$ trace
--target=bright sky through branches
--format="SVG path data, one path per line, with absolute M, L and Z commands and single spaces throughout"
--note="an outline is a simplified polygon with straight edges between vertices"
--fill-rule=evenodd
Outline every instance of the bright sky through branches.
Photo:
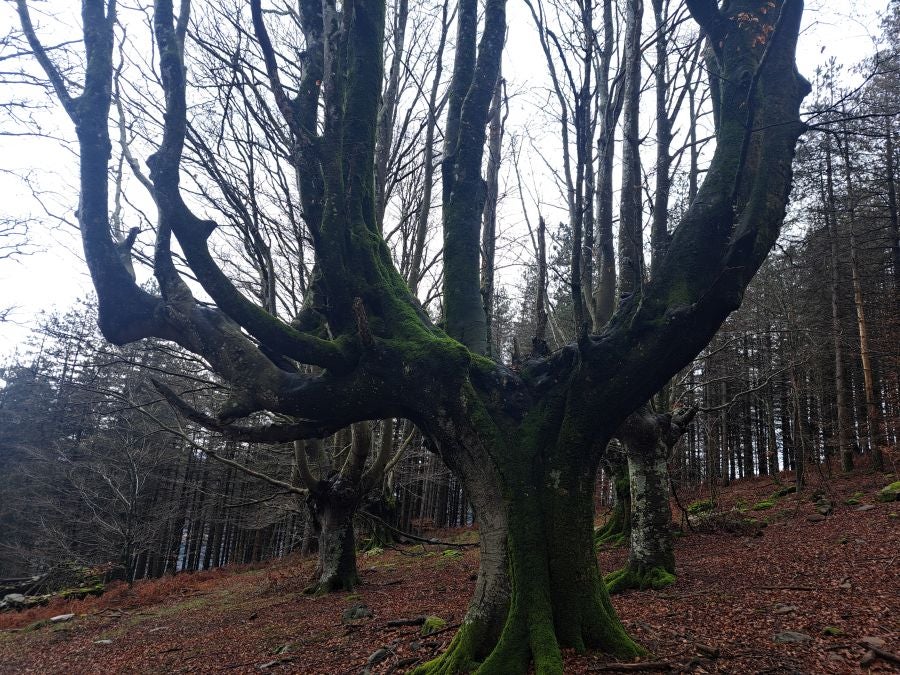
M 92 291 L 85 265 L 80 261 L 80 247 L 74 227 L 77 198 L 77 158 L 71 146 L 54 138 L 72 139 L 73 135 L 69 120 L 58 105 L 47 111 L 35 111 L 33 118 L 51 138 L 21 137 L 22 125 L 14 126 L 7 117 L 0 120 L 0 203 L 0 218 L 32 217 L 30 237 L 39 251 L 18 260 L 0 259 L 0 309 L 15 306 L 6 322 L 0 322 L 0 354 L 10 353 L 24 340 L 36 314 L 54 307 L 63 309 Z M 848 83 L 858 78 L 850 69 L 870 53 L 879 30 L 877 13 L 885 3 L 869 0 L 855 3 L 808 2 L 798 56 L 800 70 L 811 79 L 816 68 L 833 56 L 843 66 Z M 544 86 L 545 66 L 528 13 L 520 0 L 509 0 L 510 30 L 503 70 L 511 91 L 523 92 Z M 515 133 L 515 125 L 527 124 L 535 106 L 513 102 L 514 109 L 509 121 L 509 131 Z M 35 16 L 53 15 L 55 4 L 63 12 L 71 12 L 72 4 L 61 0 L 35 5 Z M 0 101 L 19 101 L 26 90 L 7 83 L 0 94 Z M 1 25 L 14 26 L 17 21 L 12 4 L 3 2 L 0 11 Z M 509 199 L 517 203 L 507 216 L 513 229 L 521 218 L 518 199 Z M 541 198 L 549 202 L 553 184 L 541 183 Z M 48 46 L 58 37 L 44 32 L 40 35 Z M 565 207 L 560 196 L 558 207 Z M 146 29 L 136 25 L 134 31 Z

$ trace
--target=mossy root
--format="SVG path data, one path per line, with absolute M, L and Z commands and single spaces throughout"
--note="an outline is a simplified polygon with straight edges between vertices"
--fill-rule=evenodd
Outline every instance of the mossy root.
M 660 567 L 654 567 L 642 570 L 638 570 L 626 565 L 626 567 L 608 574 L 603 578 L 610 595 L 630 589 L 638 589 L 643 590 L 647 589 L 660 590 L 673 584 L 676 579 L 675 575 Z

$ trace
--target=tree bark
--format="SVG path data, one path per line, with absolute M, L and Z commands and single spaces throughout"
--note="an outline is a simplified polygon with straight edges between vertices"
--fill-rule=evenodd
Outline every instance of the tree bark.
M 346 491 L 335 485 L 330 492 L 328 498 L 317 502 L 316 513 L 321 528 L 319 536 L 319 563 L 317 571 L 318 580 L 304 591 L 309 594 L 315 594 L 353 590 L 360 581 L 357 570 L 353 518 L 357 505 L 356 497 L 353 490 Z
M 626 0 L 626 28 L 624 62 L 625 74 L 623 124 L 622 177 L 620 223 L 618 243 L 619 283 L 618 294 L 623 297 L 640 292 L 644 278 L 644 263 L 642 217 L 642 184 L 640 150 L 639 112 L 641 80 L 641 28 L 643 13 L 643 0 Z
M 696 413 L 696 407 L 674 414 L 657 414 L 647 405 L 629 417 L 616 433 L 624 445 L 627 457 L 631 512 L 629 557 L 625 567 L 606 575 L 605 582 L 611 594 L 630 588 L 646 588 L 661 589 L 674 582 L 675 565 L 670 500 L 668 461 L 673 449 Z

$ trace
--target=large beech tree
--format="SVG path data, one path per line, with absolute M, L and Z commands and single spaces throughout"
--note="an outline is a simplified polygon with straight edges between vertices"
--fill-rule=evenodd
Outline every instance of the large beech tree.
M 153 19 L 165 105 L 165 125 L 156 152 L 147 159 L 158 215 L 154 268 L 159 296 L 135 284 L 110 233 L 108 169 L 111 157 L 110 116 L 116 0 L 82 0 L 85 76 L 76 95 L 38 42 L 24 0 L 17 0 L 23 29 L 75 128 L 80 148 L 80 223 L 86 260 L 99 298 L 101 330 L 110 341 L 120 344 L 153 336 L 170 340 L 203 357 L 234 393 L 215 420 L 220 432 L 240 437 L 284 441 L 325 436 L 357 421 L 401 417 L 412 420 L 463 482 L 479 518 L 482 563 L 469 613 L 447 652 L 420 672 L 524 672 L 532 659 L 538 673 L 562 673 L 561 647 L 598 648 L 624 657 L 641 651 L 624 631 L 608 599 L 594 556 L 592 498 L 596 469 L 604 448 L 621 423 L 703 348 L 728 314 L 740 305 L 742 293 L 777 238 L 790 188 L 793 150 L 802 128 L 797 109 L 809 86 L 797 73 L 794 56 L 803 4 L 796 0 L 732 0 L 723 11 L 714 0 L 688 0 L 688 6 L 709 37 L 708 61 L 717 123 L 717 147 L 700 192 L 673 234 L 667 253 L 649 283 L 638 284 L 599 333 L 582 328 L 575 343 L 550 355 L 525 361 L 516 372 L 483 356 L 486 344 L 484 310 L 478 287 L 484 134 L 506 31 L 504 0 L 458 0 L 456 50 L 448 103 L 442 171 L 446 332 L 431 322 L 397 271 L 378 228 L 375 176 L 376 133 L 383 75 L 385 0 L 299 0 L 298 11 L 304 35 L 301 81 L 284 83 L 258 0 L 250 1 L 255 32 L 279 110 L 292 136 L 302 212 L 315 246 L 315 276 L 302 313 L 291 324 L 274 317 L 237 290 L 211 254 L 209 239 L 218 224 L 195 215 L 178 188 L 187 114 L 185 48 L 191 3 L 183 0 L 176 17 L 172 0 L 155 0 Z M 198 302 L 172 260 L 171 235 L 212 303 Z

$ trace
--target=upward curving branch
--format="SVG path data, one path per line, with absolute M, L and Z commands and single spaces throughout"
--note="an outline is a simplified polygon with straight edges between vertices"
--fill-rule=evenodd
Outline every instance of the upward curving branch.
M 159 300 L 137 286 L 123 262 L 111 234 L 108 209 L 109 192 L 107 171 L 112 149 L 108 128 L 108 121 L 111 105 L 113 63 L 112 56 L 116 5 L 115 0 L 85 0 L 82 5 L 86 63 L 82 93 L 76 98 L 71 97 L 58 70 L 47 54 L 35 33 L 25 0 L 17 0 L 17 7 L 23 30 L 39 64 L 43 67 L 61 103 L 74 123 L 80 147 L 79 179 L 81 188 L 78 215 L 85 257 L 99 300 L 99 324 L 105 336 L 112 342 L 120 344 L 150 336 L 173 338 L 171 330 L 158 316 Z
M 745 18 L 757 16 L 754 2 L 730 3 L 727 18 L 728 32 L 722 35 L 722 60 L 710 77 L 722 82 L 717 147 L 708 173 L 696 199 L 673 234 L 670 246 L 655 276 L 645 288 L 643 301 L 627 303 L 614 317 L 607 329 L 592 341 L 596 366 L 605 373 L 623 368 L 643 373 L 641 392 L 647 398 L 705 345 L 727 315 L 739 306 L 743 291 L 775 242 L 783 220 L 792 177 L 791 166 L 796 141 L 804 128 L 799 118 L 799 106 L 810 85 L 797 73 L 794 56 L 802 11 L 801 0 L 787 0 L 752 22 Z M 626 354 L 624 361 L 607 361 L 611 354 Z M 741 185 L 738 203 L 733 202 L 736 181 Z M 628 396 L 627 406 L 640 405 Z M 748 120 L 748 100 L 754 113 Z M 745 151 L 746 136 L 751 138 Z
M 218 266 L 209 251 L 208 238 L 216 226 L 214 222 L 198 218 L 183 201 L 179 187 L 181 158 L 186 132 L 186 89 L 183 41 L 179 38 L 173 15 L 172 0 L 156 0 L 154 16 L 154 30 L 160 51 L 160 68 L 166 103 L 163 140 L 158 150 L 148 161 L 159 207 L 161 233 L 164 239 L 170 229 L 176 235 L 188 262 L 204 289 L 224 312 L 270 349 L 301 362 L 341 371 L 347 371 L 352 359 L 337 343 L 300 332 L 273 316 L 244 296 Z M 162 267 L 164 278 L 174 285 L 174 269 L 164 262 L 167 242 L 163 241 Z M 189 0 L 182 0 L 182 15 L 189 10 Z
M 444 276 L 444 310 L 448 334 L 477 354 L 485 354 L 487 349 L 487 323 L 481 295 L 479 254 L 481 216 L 485 197 L 481 174 L 481 169 L 492 95 L 499 77 L 506 27 L 505 0 L 487 0 L 484 10 L 484 27 L 476 54 L 477 16 L 477 0 L 459 0 L 456 54 L 449 95 L 443 166 Z

